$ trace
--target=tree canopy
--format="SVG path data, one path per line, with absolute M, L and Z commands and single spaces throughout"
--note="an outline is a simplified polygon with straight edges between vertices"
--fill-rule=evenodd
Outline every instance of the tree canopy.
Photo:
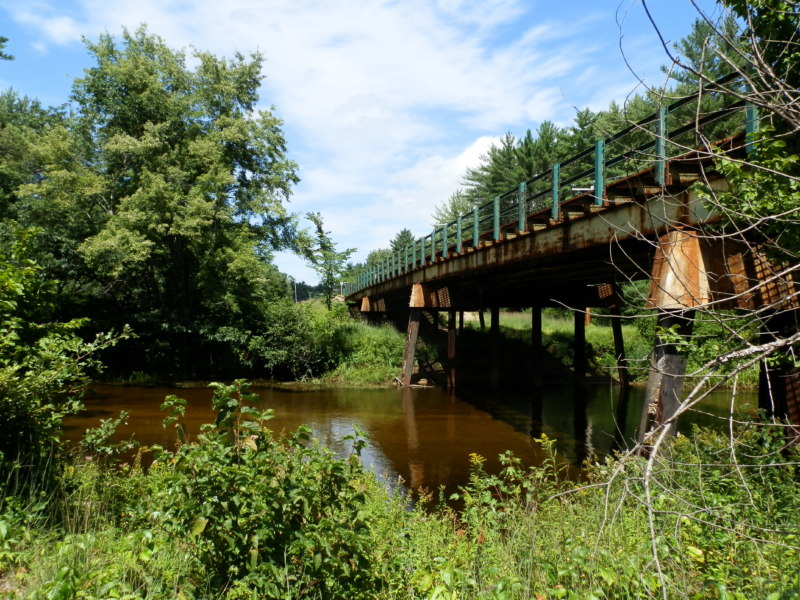
M 280 119 L 271 111 L 257 109 L 262 62 L 260 54 L 223 59 L 202 51 L 192 51 L 194 68 L 188 68 L 186 53 L 169 48 L 164 41 L 142 27 L 134 32 L 124 31 L 119 41 L 107 33 L 86 44 L 96 63 L 72 85 L 72 113 L 30 141 L 29 160 L 37 171 L 20 190 L 8 212 L 20 222 L 42 228 L 36 244 L 46 274 L 64 283 L 62 299 L 67 313 L 94 315 L 94 326 L 103 329 L 130 321 L 150 362 L 173 363 L 177 347 L 184 360 L 196 363 L 199 354 L 214 356 L 210 349 L 221 331 L 231 327 L 243 331 L 258 326 L 267 299 L 287 293 L 284 279 L 270 262 L 272 250 L 293 244 L 297 224 L 284 205 L 298 179 L 296 165 L 288 159 Z M 17 100 L 15 113 L 35 113 L 34 108 Z

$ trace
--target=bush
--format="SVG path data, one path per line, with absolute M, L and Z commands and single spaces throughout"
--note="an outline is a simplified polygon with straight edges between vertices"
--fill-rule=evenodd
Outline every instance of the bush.
M 370 514 L 364 510 L 366 485 L 358 457 L 364 442 L 357 434 L 351 438 L 354 452 L 348 460 L 337 459 L 330 450 L 309 441 L 309 429 L 302 427 L 284 439 L 276 438 L 266 425 L 273 412 L 256 408 L 257 396 L 249 394 L 243 381 L 230 385 L 216 384 L 213 405 L 218 414 L 215 424 L 204 426 L 197 442 L 183 445 L 174 454 L 163 453 L 158 462 L 170 464 L 168 475 L 153 492 L 151 500 L 136 513 L 158 514 L 158 525 L 176 538 L 187 538 L 188 547 L 206 573 L 213 589 L 227 589 L 229 598 L 301 598 L 305 597 L 340 598 L 371 598 L 380 584 L 379 570 L 371 565 Z
M 404 336 L 390 325 L 376 327 L 360 322 L 348 321 L 340 324 L 333 333 L 331 341 L 331 351 L 335 358 L 336 367 L 325 377 L 326 381 L 345 383 L 356 385 L 385 383 L 393 380 L 401 371 L 405 341 Z
M 19 494 L 25 486 L 37 487 L 52 479 L 60 469 L 61 427 L 63 417 L 81 410 L 80 396 L 89 379 L 89 372 L 99 369 L 100 365 L 92 356 L 115 343 L 128 332 L 119 335 L 101 334 L 92 343 L 85 343 L 76 332 L 86 321 L 52 322 L 48 311 L 54 296 L 54 283 L 43 278 L 41 268 L 27 256 L 26 244 L 32 232 L 19 231 L 6 250 L 0 253 L 0 480 Z

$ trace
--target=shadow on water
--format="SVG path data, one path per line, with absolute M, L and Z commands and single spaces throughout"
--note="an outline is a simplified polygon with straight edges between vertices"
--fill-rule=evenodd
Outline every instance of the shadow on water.
M 456 396 L 435 388 L 343 389 L 322 389 L 302 390 L 266 387 L 255 388 L 263 405 L 276 411 L 270 426 L 276 432 L 292 431 L 302 424 L 308 425 L 316 438 L 343 456 L 350 451 L 343 438 L 352 433 L 356 424 L 369 434 L 369 445 L 362 455 L 363 463 L 382 475 L 411 489 L 442 490 L 446 497 L 469 480 L 470 454 L 483 456 L 488 473 L 500 470 L 498 455 L 509 449 L 527 465 L 540 465 L 543 457 L 535 439 L 543 435 L 556 439 L 558 448 L 570 465 L 581 465 L 586 458 L 626 448 L 632 441 L 643 401 L 644 391 L 634 387 L 626 397 L 616 385 L 591 383 L 581 386 L 556 386 L 539 389 L 490 390 L 472 387 Z M 135 438 L 140 444 L 170 447 L 175 439 L 171 429 L 162 429 L 163 414 L 158 410 L 166 395 L 173 394 L 187 399 L 186 424 L 190 437 L 196 435 L 202 423 L 212 422 L 211 390 L 204 388 L 150 388 L 96 385 L 86 403 L 86 412 L 64 422 L 67 439 L 80 439 L 85 429 L 127 410 L 130 419 L 117 433 L 117 439 Z M 716 422 L 714 415 L 728 414 L 730 398 L 724 394 L 706 405 L 706 411 L 681 422 L 684 431 L 691 422 Z M 748 401 L 746 392 L 738 401 Z
M 631 448 L 635 441 L 645 395 L 644 387 L 622 387 L 611 382 L 586 382 L 575 384 L 498 390 L 472 387 L 467 390 L 459 390 L 459 397 L 497 419 L 509 424 L 515 431 L 522 432 L 533 438 L 543 435 L 556 439 L 559 450 L 572 465 L 581 466 L 587 458 L 604 456 Z M 682 417 L 679 423 L 679 432 L 687 433 L 695 425 L 714 427 L 725 427 L 732 408 L 730 391 L 712 392 L 701 406 Z M 734 415 L 757 406 L 757 391 L 745 390 L 737 392 Z

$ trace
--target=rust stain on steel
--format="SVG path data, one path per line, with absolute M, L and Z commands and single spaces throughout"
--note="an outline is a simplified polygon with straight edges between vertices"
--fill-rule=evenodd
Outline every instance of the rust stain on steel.
M 646 307 L 668 309 L 692 308 L 709 303 L 710 298 L 709 281 L 705 264 L 697 235 L 690 231 L 679 229 L 674 230 L 659 238 L 651 276 L 649 294 Z
M 625 241 L 642 238 L 653 239 L 662 235 L 674 224 L 698 225 L 716 219 L 691 192 L 683 192 L 673 196 L 663 195 L 654 197 L 642 202 L 630 202 L 604 207 L 589 215 L 569 221 L 562 221 L 530 234 L 496 242 L 458 255 L 452 252 L 452 258 L 445 260 L 440 259 L 395 278 L 372 286 L 350 296 L 351 301 L 367 296 L 381 297 L 407 290 L 414 284 L 457 278 L 474 278 L 484 271 L 519 267 L 533 272 L 547 259 L 550 265 L 561 262 L 564 269 L 570 269 L 575 252 L 597 249 L 594 260 L 605 263 L 609 262 L 609 248 Z

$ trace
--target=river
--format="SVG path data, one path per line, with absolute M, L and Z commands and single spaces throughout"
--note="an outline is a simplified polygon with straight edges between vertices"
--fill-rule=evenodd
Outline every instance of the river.
M 309 389 L 270 387 L 254 387 L 265 407 L 276 411 L 270 426 L 276 432 L 292 430 L 302 424 L 308 425 L 317 439 L 340 453 L 348 452 L 343 439 L 358 424 L 369 436 L 369 445 L 362 456 L 365 465 L 413 490 L 423 487 L 433 491 L 443 486 L 447 494 L 468 480 L 470 453 L 477 453 L 485 458 L 488 472 L 498 470 L 498 454 L 509 449 L 527 465 L 539 464 L 542 457 L 534 437 L 544 434 L 558 441 L 558 448 L 568 464 L 576 466 L 591 453 L 602 455 L 629 444 L 639 421 L 645 391 L 634 387 L 625 401 L 618 387 L 607 383 L 572 388 L 564 386 L 545 388 L 538 393 L 528 390 L 504 391 L 475 390 L 455 396 L 435 388 L 339 389 Z M 65 421 L 66 438 L 77 440 L 86 429 L 125 410 L 129 413 L 128 423 L 117 431 L 117 439 L 132 437 L 143 445 L 161 444 L 168 447 L 175 439 L 161 425 L 164 416 L 158 409 L 166 395 L 173 394 L 188 400 L 185 422 L 191 437 L 197 433 L 201 424 L 214 421 L 210 405 L 211 389 L 94 385 L 85 402 L 86 411 Z M 731 407 L 730 393 L 718 392 L 703 403 L 702 410 L 681 419 L 680 427 L 685 431 L 694 423 L 723 426 Z M 757 405 L 757 394 L 749 391 L 737 395 L 736 411 L 748 410 Z

